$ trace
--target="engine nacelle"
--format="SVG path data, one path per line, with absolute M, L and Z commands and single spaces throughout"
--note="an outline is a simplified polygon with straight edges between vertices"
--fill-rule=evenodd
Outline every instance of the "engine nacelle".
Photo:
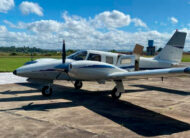
M 76 79 L 79 80 L 106 80 L 109 74 L 116 72 L 122 72 L 126 71 L 110 64 L 105 63 L 101 62 L 93 61 L 83 60 L 85 61 L 80 61 L 72 62 L 70 66 L 69 72 L 68 72 L 71 77 Z

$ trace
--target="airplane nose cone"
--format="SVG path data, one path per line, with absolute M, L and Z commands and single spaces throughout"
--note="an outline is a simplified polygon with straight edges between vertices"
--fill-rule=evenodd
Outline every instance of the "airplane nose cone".
M 17 75 L 17 70 L 14 70 L 13 73 L 15 75 Z

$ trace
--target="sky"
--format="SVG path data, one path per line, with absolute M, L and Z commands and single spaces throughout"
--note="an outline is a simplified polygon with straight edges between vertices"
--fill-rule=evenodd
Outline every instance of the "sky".
M 189 36 L 190 30 L 190 0 L 92 0 L 32 0 L 28 1 L 18 0 L 0 0 L 0 46 L 18 46 L 16 47 L 25 46 L 36 47 L 46 49 L 61 49 L 62 40 L 65 39 L 67 49 L 95 49 L 99 50 L 104 49 L 109 50 L 113 49 L 122 50 L 132 50 L 136 43 L 146 46 L 149 39 L 154 39 L 154 45 L 158 48 L 164 46 L 175 31 L 177 29 L 188 33 L 185 46 L 185 50 L 190 50 L 190 40 Z

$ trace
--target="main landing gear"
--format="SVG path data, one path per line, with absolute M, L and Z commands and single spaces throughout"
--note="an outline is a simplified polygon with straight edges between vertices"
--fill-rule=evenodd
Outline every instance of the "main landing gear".
M 75 89 L 81 89 L 83 85 L 82 81 L 75 81 L 74 85 Z
M 118 80 L 114 82 L 116 83 L 116 85 L 112 91 L 111 93 L 112 97 L 112 98 L 116 100 L 120 98 L 122 93 L 125 91 L 124 88 L 122 80 Z
M 116 86 L 114 88 L 111 93 L 112 98 L 116 100 L 120 98 L 122 93 L 125 92 L 122 80 L 116 80 L 115 82 Z M 47 97 L 52 95 L 52 84 L 47 85 L 43 86 L 42 91 L 42 95 Z M 82 81 L 75 81 L 74 85 L 75 87 L 75 89 L 79 89 L 82 88 Z
M 42 91 L 42 95 L 47 97 L 52 95 L 52 86 L 50 85 L 46 86 L 43 86 Z

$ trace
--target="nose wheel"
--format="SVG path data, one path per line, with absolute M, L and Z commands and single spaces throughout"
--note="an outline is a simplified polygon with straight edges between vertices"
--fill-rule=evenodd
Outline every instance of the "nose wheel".
M 83 81 L 75 81 L 74 85 L 75 89 L 81 89 L 83 85 L 82 82 Z
M 52 87 L 50 86 L 44 86 L 42 89 L 42 95 L 47 97 L 52 95 Z
M 113 99 L 119 99 L 121 96 L 121 92 L 118 91 L 116 87 L 112 90 L 111 94 Z

